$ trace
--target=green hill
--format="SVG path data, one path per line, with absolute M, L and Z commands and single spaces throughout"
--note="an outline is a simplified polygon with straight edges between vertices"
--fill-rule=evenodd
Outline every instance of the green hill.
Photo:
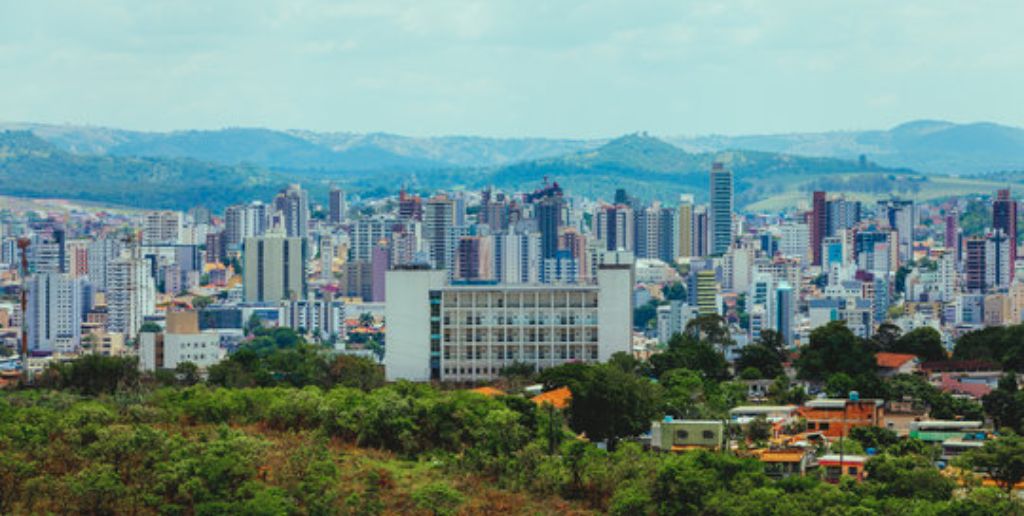
M 0 190 L 7 195 L 29 197 L 54 197 L 102 202 L 134 207 L 183 209 L 199 204 L 219 208 L 231 203 L 268 197 L 288 181 L 286 177 L 256 167 L 214 165 L 190 159 L 148 158 L 116 156 L 94 156 L 74 154 L 61 150 L 28 132 L 0 132 Z

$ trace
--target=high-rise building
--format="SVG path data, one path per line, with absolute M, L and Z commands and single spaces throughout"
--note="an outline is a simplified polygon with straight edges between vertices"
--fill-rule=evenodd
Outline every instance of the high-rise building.
M 184 226 L 182 213 L 175 211 L 155 211 L 145 213 L 142 240 L 143 244 L 179 244 Z
M 276 303 L 282 300 L 298 299 L 306 297 L 306 282 L 305 267 L 307 256 L 307 250 L 304 239 L 300 237 L 287 237 L 278 233 L 273 233 L 258 237 L 248 237 L 244 243 L 244 298 L 247 302 L 268 303 Z
M 1013 239 L 1001 229 L 991 230 L 986 236 L 985 257 L 985 288 L 990 289 L 1004 289 L 1009 287 L 1013 277 L 1013 252 L 1012 247 Z
M 964 249 L 964 287 L 966 291 L 974 293 L 983 293 L 986 289 L 986 253 L 987 239 L 980 237 L 971 237 L 963 239 Z
M 267 206 L 258 201 L 247 205 L 237 205 L 229 206 L 225 211 L 225 235 L 226 245 L 236 250 L 241 245 L 245 238 L 263 235 L 266 232 L 269 220 Z
M 107 291 L 107 273 L 109 263 L 117 258 L 121 255 L 122 245 L 120 241 L 114 238 L 102 238 L 89 242 L 87 245 L 88 274 L 90 282 L 94 289 L 101 291 Z
M 693 302 L 697 306 L 699 315 L 714 315 L 719 313 L 718 304 L 718 283 L 715 270 L 711 269 L 702 269 L 692 273 L 691 289 Z
M 423 221 L 423 205 L 420 195 L 409 195 L 404 188 L 400 190 L 399 201 L 399 219 L 405 221 L 412 220 L 419 221 Z
M 424 237 L 427 241 L 430 260 L 436 269 L 447 269 L 452 265 L 447 262 L 447 258 L 451 253 L 448 248 L 455 248 L 450 238 L 451 229 L 455 226 L 455 203 L 445 195 L 437 195 L 426 202 L 423 218 Z
M 558 250 L 558 238 L 559 230 L 563 224 L 564 201 L 560 191 L 555 195 L 550 195 L 536 201 L 534 205 L 534 212 L 541 241 L 541 258 L 549 258 L 554 257 Z
M 371 293 L 371 301 L 376 302 L 382 302 L 386 301 L 386 271 L 391 267 L 391 249 L 387 240 L 381 240 L 374 246 L 371 258 L 371 268 L 372 272 L 371 277 L 372 286 Z
M 535 232 L 512 232 L 507 234 L 503 234 L 495 236 L 495 244 L 496 268 L 500 275 L 501 282 L 508 284 L 534 284 L 539 282 L 542 259 L 540 251 L 540 235 Z
M 913 257 L 914 230 L 917 222 L 917 212 L 914 202 L 910 200 L 890 199 L 878 202 L 880 210 L 884 212 L 885 220 L 891 228 L 895 230 L 897 234 L 896 244 L 899 263 L 905 263 L 911 261 Z
M 344 189 L 332 188 L 329 194 L 329 222 L 333 224 L 340 224 L 345 221 L 347 206 Z
M 124 334 L 127 339 L 134 339 L 146 316 L 154 314 L 156 310 L 155 303 L 156 289 L 150 261 L 139 257 L 137 250 L 124 251 L 120 257 L 109 262 L 106 275 L 107 285 L 106 297 L 108 308 L 108 331 Z
M 205 263 L 218 263 L 224 261 L 227 256 L 227 244 L 224 230 L 217 232 L 209 232 L 206 236 L 206 248 Z
M 793 288 L 787 282 L 780 282 L 776 290 L 776 301 L 775 306 L 777 319 L 776 326 L 778 332 L 787 346 L 792 346 L 794 342 L 794 322 L 796 311 L 796 300 Z
M 817 266 L 822 266 L 822 241 L 828 234 L 828 220 L 826 192 L 822 191 L 813 191 L 812 209 L 809 219 L 810 245 L 811 247 L 811 264 Z
M 628 352 L 632 325 L 632 306 L 633 270 L 631 265 L 609 266 L 598 269 L 595 282 L 562 285 L 452 284 L 441 270 L 401 269 L 388 271 L 386 317 L 388 324 L 388 349 L 385 355 L 385 374 L 389 380 L 481 381 L 496 378 L 502 369 L 514 363 L 526 363 L 539 370 L 575 361 L 595 362 L 607 360 L 614 352 Z
M 605 243 L 606 250 L 611 251 L 623 250 L 632 252 L 635 248 L 635 227 L 633 210 L 628 206 L 619 204 L 610 206 L 606 205 L 599 208 L 595 215 L 596 231 L 597 239 Z
M 495 279 L 493 267 L 494 263 L 494 253 L 493 236 L 463 236 L 458 241 L 454 275 L 455 279 L 465 281 L 491 281 Z
M 677 215 L 678 219 L 676 225 L 677 232 L 678 252 L 677 257 L 689 257 L 696 256 L 695 247 L 694 222 L 694 211 L 693 196 L 689 195 L 682 199 L 677 210 Z
M 723 255 L 732 243 L 734 235 L 732 217 L 734 205 L 732 172 L 719 162 L 715 162 L 712 167 L 710 178 L 710 202 L 709 215 L 710 255 Z
M 274 199 L 274 210 L 282 215 L 283 229 L 288 237 L 308 237 L 309 206 L 308 193 L 297 184 L 292 184 L 277 194 Z
M 961 258 L 960 234 L 959 229 L 959 213 L 954 207 L 950 212 L 946 214 L 945 219 L 944 244 L 946 248 L 952 252 L 956 262 L 959 263 Z
M 79 349 L 81 332 L 83 291 L 84 279 L 74 277 L 65 273 L 36 273 L 27 278 L 28 302 L 25 320 L 28 331 L 28 345 L 30 350 L 71 353 Z
M 1012 265 L 1016 260 L 1017 254 L 1017 203 L 1012 197 L 1009 189 L 1002 189 L 997 192 L 997 198 L 992 202 L 993 218 L 992 227 L 996 230 L 1002 231 L 1003 235 L 1008 239 L 1009 259 L 1011 264 L 1009 268 L 1010 272 L 1010 280 L 1013 280 L 1014 268 Z

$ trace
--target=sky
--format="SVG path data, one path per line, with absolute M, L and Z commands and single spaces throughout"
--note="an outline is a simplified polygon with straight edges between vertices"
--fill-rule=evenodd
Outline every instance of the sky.
M 241 0 L 115 1 L 0 0 L 0 120 L 98 125 L 140 130 L 212 129 L 237 126 L 355 132 L 381 131 L 420 136 L 462 134 L 508 137 L 608 137 L 639 130 L 664 135 L 743 134 L 886 128 L 918 118 L 1024 124 L 1024 3 L 1019 0 L 973 2 L 938 0 L 916 1 L 869 0 L 653 1 Z

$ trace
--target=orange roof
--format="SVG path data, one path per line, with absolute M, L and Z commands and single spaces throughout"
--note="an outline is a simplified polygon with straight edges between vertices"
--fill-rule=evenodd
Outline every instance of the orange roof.
M 471 393 L 472 392 L 478 393 L 490 397 L 503 396 L 507 394 L 503 391 L 493 387 L 487 386 L 471 389 Z
M 878 367 L 890 369 L 900 368 L 906 362 L 917 359 L 916 355 L 900 353 L 880 352 L 876 354 L 876 362 Z
M 776 462 L 789 463 L 802 461 L 805 455 L 803 451 L 793 450 L 767 450 L 761 454 L 760 459 L 763 462 Z
M 532 401 L 539 406 L 548 403 L 559 409 L 563 409 L 567 407 L 572 397 L 571 390 L 567 387 L 561 387 L 540 394 L 532 398 Z

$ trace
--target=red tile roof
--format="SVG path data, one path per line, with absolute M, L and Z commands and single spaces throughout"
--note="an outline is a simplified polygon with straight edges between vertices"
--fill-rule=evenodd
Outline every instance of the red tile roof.
M 562 409 L 567 408 L 572 397 L 571 390 L 567 387 L 560 387 L 540 394 L 532 398 L 532 401 L 541 407 L 544 403 L 549 403 L 558 409 Z
M 902 353 L 880 352 L 876 354 L 876 362 L 878 367 L 888 369 L 896 369 L 902 366 L 908 362 L 917 359 L 916 355 Z

